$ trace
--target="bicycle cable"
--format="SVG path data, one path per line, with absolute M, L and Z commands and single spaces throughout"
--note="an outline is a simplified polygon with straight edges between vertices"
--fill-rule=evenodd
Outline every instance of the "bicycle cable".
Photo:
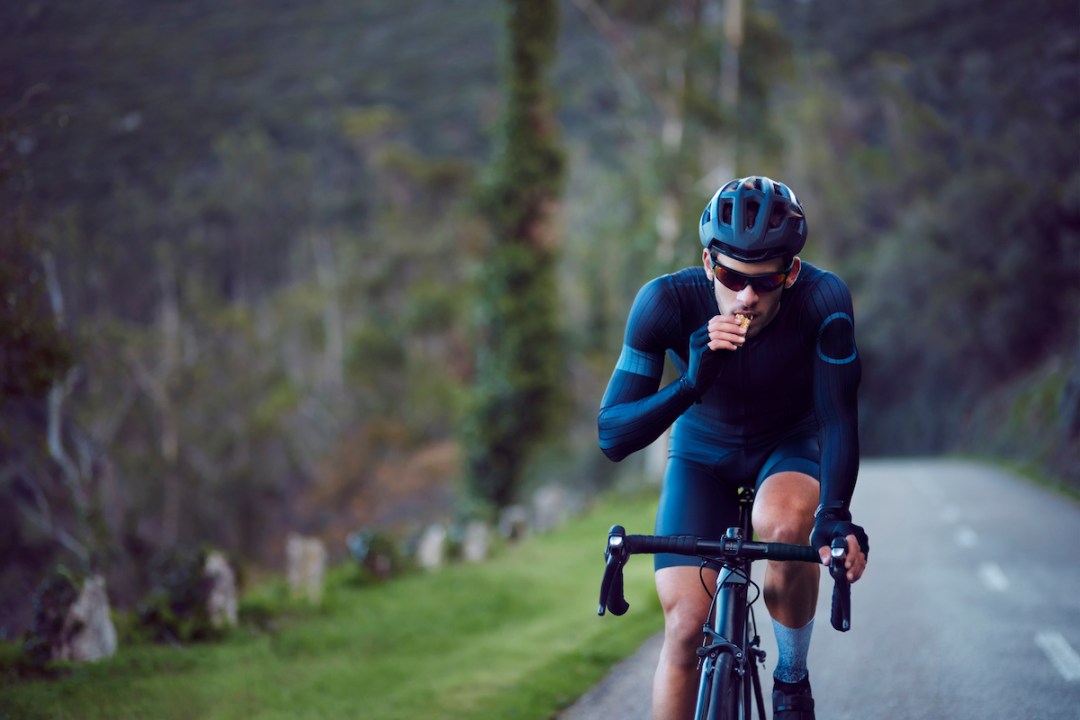
M 704 590 L 711 600 L 715 597 L 710 589 L 704 578 L 704 570 L 711 560 L 704 556 L 699 556 L 701 560 L 699 567 L 699 579 Z
M 761 588 L 751 577 L 742 570 L 737 568 L 729 568 L 731 574 L 745 581 L 749 585 L 753 587 L 756 592 L 752 599 L 748 600 L 748 606 L 756 602 L 761 596 Z M 699 568 L 699 580 L 706 594 L 713 600 L 714 594 L 710 589 L 704 578 L 704 570 L 709 564 L 717 561 L 717 559 L 704 556 L 698 556 L 701 561 Z

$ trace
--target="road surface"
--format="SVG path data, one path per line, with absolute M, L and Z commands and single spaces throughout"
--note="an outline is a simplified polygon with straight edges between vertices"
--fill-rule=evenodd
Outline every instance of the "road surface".
M 825 574 L 809 663 L 819 720 L 994 720 L 1033 720 L 1080 717 L 1080 504 L 987 465 L 958 461 L 864 461 L 853 504 L 854 517 L 867 528 L 871 539 L 870 563 L 865 577 L 852 588 L 853 629 L 844 635 L 828 626 L 830 586 Z M 659 638 L 652 639 L 577 703 L 559 716 L 560 720 L 647 720 Z M 765 678 L 770 676 L 777 654 L 764 603 L 757 603 L 758 625 L 767 656 Z M 618 618 L 600 618 L 618 632 Z

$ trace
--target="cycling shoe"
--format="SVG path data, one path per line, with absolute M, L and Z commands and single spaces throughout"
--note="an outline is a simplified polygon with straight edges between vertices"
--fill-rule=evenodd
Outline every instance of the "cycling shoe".
M 774 685 L 772 693 L 774 720 L 815 720 L 814 703 L 808 676 L 796 683 L 787 683 L 774 679 Z

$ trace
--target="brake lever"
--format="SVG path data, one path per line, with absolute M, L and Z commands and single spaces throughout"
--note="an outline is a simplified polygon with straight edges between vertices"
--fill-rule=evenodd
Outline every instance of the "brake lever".
M 831 625 L 838 631 L 845 632 L 850 629 L 851 621 L 850 598 L 850 583 L 847 578 L 847 571 L 845 565 L 847 554 L 847 542 L 845 538 L 837 537 L 831 543 L 831 557 L 829 570 L 834 582 L 831 613 Z
M 624 586 L 622 569 L 626 562 L 628 555 L 625 545 L 625 530 L 622 526 L 614 525 L 609 532 L 608 541 L 605 551 L 605 570 L 601 586 L 598 610 L 598 615 L 602 617 L 607 609 L 617 616 L 624 615 L 629 608 L 624 596 Z

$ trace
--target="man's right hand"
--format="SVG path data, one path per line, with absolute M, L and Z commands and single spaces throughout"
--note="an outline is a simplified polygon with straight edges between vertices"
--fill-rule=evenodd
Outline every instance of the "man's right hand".
M 688 366 L 685 376 L 688 385 L 698 398 L 705 393 L 716 379 L 719 369 L 719 363 L 722 358 L 716 350 L 710 348 L 710 333 L 709 324 L 698 329 L 690 336 Z
M 705 327 L 708 332 L 709 340 L 708 346 L 713 350 L 726 350 L 733 351 L 742 347 L 746 343 L 747 329 L 739 323 L 736 315 L 719 315 L 712 317 Z

